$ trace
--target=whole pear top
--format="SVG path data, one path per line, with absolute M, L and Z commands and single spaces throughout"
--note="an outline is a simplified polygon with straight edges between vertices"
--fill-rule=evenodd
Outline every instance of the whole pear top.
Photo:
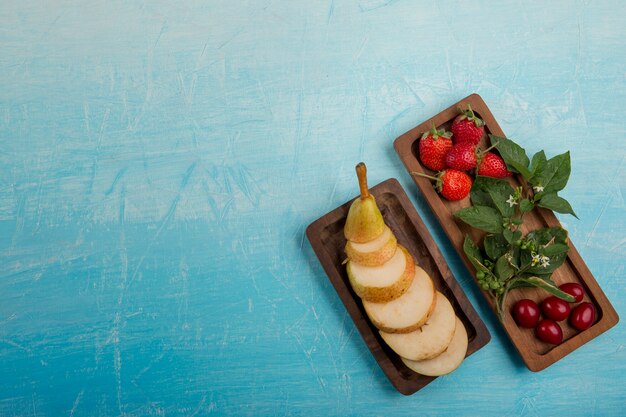
M 377 205 L 374 197 L 370 194 L 367 186 L 366 167 L 364 163 L 360 162 L 356 167 L 356 171 L 359 183 L 360 191 L 360 196 L 354 201 L 350 207 L 344 228 L 344 235 L 346 239 L 358 243 L 364 243 L 372 240 L 379 236 L 383 233 L 385 225 L 382 215 Z

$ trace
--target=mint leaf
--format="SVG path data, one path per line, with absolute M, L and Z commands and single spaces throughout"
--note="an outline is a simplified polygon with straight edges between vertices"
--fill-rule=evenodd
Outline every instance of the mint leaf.
M 568 302 L 572 302 L 576 299 L 573 296 L 560 290 L 552 281 L 546 280 L 536 276 L 531 276 L 519 279 L 520 283 L 521 283 L 543 289 L 548 292 L 555 296 Z
M 510 171 L 522 174 L 524 178 L 528 179 L 532 176 L 529 167 L 530 161 L 524 149 L 510 139 L 489 134 L 489 136 L 492 146 L 497 143 L 496 147 L 501 155 Z
M 511 265 L 507 257 L 506 253 L 497 259 L 494 269 L 494 274 L 498 277 L 500 281 L 505 281 L 513 276 L 515 272 L 515 270 Z
M 491 259 L 495 261 L 500 257 L 507 251 L 509 247 L 508 243 L 502 234 L 494 234 L 492 235 L 488 235 L 484 238 L 484 242 L 483 242 L 486 254 Z
M 532 159 L 532 168 L 531 173 L 533 177 L 536 173 L 541 171 L 545 165 L 547 161 L 547 159 L 543 150 L 541 150 L 534 155 Z
M 542 196 L 538 204 L 541 207 L 549 209 L 559 213 L 570 214 L 577 218 L 578 218 L 568 201 L 554 193 L 547 193 Z
M 495 208 L 501 213 L 503 217 L 510 217 L 514 215 L 515 211 L 515 207 L 510 205 L 507 200 L 511 196 L 515 194 L 513 187 L 506 181 L 502 179 L 498 179 L 484 176 L 477 176 L 470 191 L 470 195 L 473 205 L 486 206 Z
M 474 243 L 468 235 L 466 235 L 464 240 L 463 247 L 465 254 L 469 260 L 476 269 L 478 271 L 488 272 L 488 269 L 484 265 L 484 260 L 480 251 L 478 247 Z
M 500 233 L 503 229 L 503 218 L 497 210 L 491 207 L 483 206 L 469 206 L 471 207 L 464 208 L 454 213 L 454 216 L 460 219 L 471 226 L 491 233 Z
M 523 213 L 527 213 L 531 211 L 534 207 L 535 206 L 533 202 L 526 198 L 527 199 L 523 199 L 520 203 L 520 211 Z
M 569 151 L 556 156 L 546 161 L 544 165 L 533 175 L 529 182 L 534 186 L 542 186 L 544 193 L 556 192 L 562 190 L 566 185 L 570 175 L 571 167 L 570 156 Z

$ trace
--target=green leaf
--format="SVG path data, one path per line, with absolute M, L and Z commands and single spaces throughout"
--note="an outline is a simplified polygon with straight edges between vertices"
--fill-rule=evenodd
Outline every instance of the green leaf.
M 508 243 L 502 234 L 494 234 L 492 235 L 487 235 L 484 240 L 484 245 L 485 251 L 487 255 L 491 259 L 495 261 L 500 257 L 507 251 L 509 247 Z
M 536 276 L 531 276 L 529 277 L 521 278 L 518 280 L 522 283 L 539 288 L 543 289 L 553 295 L 565 301 L 572 302 L 576 299 L 573 296 L 560 290 L 552 281 L 546 280 Z
M 562 190 L 566 185 L 570 175 L 571 167 L 570 156 L 569 151 L 556 156 L 548 160 L 532 177 L 529 182 L 534 186 L 542 186 L 545 193 L 556 192 Z
M 503 236 L 507 242 L 511 244 L 521 238 L 521 234 L 522 235 L 520 231 L 516 231 L 514 232 L 509 229 L 505 229 L 503 233 Z
M 506 253 L 497 259 L 494 269 L 494 273 L 501 281 L 505 281 L 514 275 L 516 271 L 511 265 L 507 257 Z
M 478 271 L 488 272 L 488 269 L 484 265 L 484 260 L 480 251 L 478 247 L 474 243 L 468 235 L 466 235 L 464 241 L 463 248 L 465 254 L 469 260 L 476 269 Z
M 578 218 L 568 201 L 554 193 L 548 193 L 544 194 L 538 204 L 541 207 L 549 209 L 559 213 L 570 214 L 577 218 Z
M 520 211 L 523 213 L 527 213 L 533 210 L 534 206 L 534 203 L 528 199 L 527 198 L 520 201 Z
M 566 230 L 562 228 L 557 226 L 558 227 L 545 227 L 534 231 L 527 234 L 527 239 L 532 239 L 536 241 L 539 245 L 544 245 L 553 240 L 554 238 L 554 243 L 567 243 L 568 234 Z
M 562 252 L 551 256 L 549 255 L 544 255 L 549 257 L 549 266 L 544 267 L 539 264 L 532 266 L 527 269 L 527 272 L 531 274 L 536 275 L 550 274 L 560 267 L 563 264 L 567 257 L 567 252 Z M 532 263 L 532 254 L 528 251 L 521 251 L 521 261 L 522 265 L 526 265 Z
M 536 173 L 541 171 L 545 165 L 547 161 L 547 159 L 544 151 L 542 150 L 541 150 L 534 155 L 532 159 L 532 169 L 531 173 L 533 177 Z
M 515 208 L 510 205 L 507 200 L 511 196 L 515 194 L 513 187 L 505 180 L 482 176 L 477 176 L 470 191 L 470 195 L 473 205 L 486 206 L 498 209 L 503 217 L 511 217 L 515 212 Z
M 544 250 L 553 245 L 563 244 L 567 246 L 567 231 L 560 227 L 548 227 L 536 230 L 527 234 L 525 239 L 534 241 L 536 252 L 540 254 Z M 526 271 L 531 274 L 549 274 L 553 272 L 562 265 L 567 257 L 567 252 L 561 252 L 554 255 L 546 255 L 550 258 L 548 267 L 543 267 L 539 264 L 531 267 Z M 527 265 L 531 263 L 532 259 L 532 255 L 530 250 L 524 250 L 520 254 L 521 265 Z
M 567 253 L 570 247 L 566 244 L 560 243 L 553 243 L 544 248 L 540 248 L 539 253 L 545 256 L 551 257 L 565 253 Z
M 471 207 L 464 208 L 454 213 L 454 216 L 460 219 L 471 226 L 491 233 L 500 233 L 503 229 L 503 218 L 497 210 L 491 207 L 483 206 L 469 206 Z
M 531 176 L 529 168 L 530 161 L 524 149 L 510 139 L 489 134 L 489 136 L 492 146 L 497 143 L 496 147 L 501 155 L 510 171 L 519 173 L 528 180 Z

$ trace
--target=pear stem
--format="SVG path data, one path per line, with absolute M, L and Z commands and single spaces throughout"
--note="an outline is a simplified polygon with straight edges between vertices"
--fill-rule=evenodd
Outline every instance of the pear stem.
M 432 176 L 418 172 L 411 172 L 411 175 L 419 176 L 422 177 L 437 181 L 439 179 L 436 177 Z
M 367 171 L 366 166 L 363 162 L 359 162 L 356 167 L 356 171 L 359 183 L 361 198 L 366 198 L 370 196 L 367 184 Z

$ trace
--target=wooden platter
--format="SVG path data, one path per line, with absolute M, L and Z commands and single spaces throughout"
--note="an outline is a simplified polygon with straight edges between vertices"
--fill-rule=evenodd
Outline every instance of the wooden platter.
M 549 366 L 618 323 L 619 318 L 616 312 L 570 240 L 569 244 L 570 248 L 566 262 L 553 273 L 552 278 L 558 285 L 568 282 L 579 282 L 586 290 L 585 300 L 595 305 L 597 316 L 595 324 L 587 330 L 579 332 L 564 322 L 560 322 L 564 335 L 564 342 L 555 346 L 540 341 L 534 337 L 533 329 L 523 329 L 518 327 L 508 312 L 516 301 L 523 298 L 529 298 L 538 302 L 546 297 L 547 293 L 542 290 L 527 288 L 512 291 L 507 300 L 506 313 L 503 324 L 506 332 L 528 368 L 533 371 L 539 371 Z M 452 121 L 459 113 L 458 107 L 465 109 L 469 103 L 475 113 L 485 122 L 486 132 L 499 136 L 505 136 L 488 107 L 479 95 L 474 94 L 467 97 L 397 138 L 394 143 L 395 149 L 408 172 L 422 172 L 430 175 L 434 173 L 420 164 L 418 148 L 421 135 L 431 127 L 431 120 L 438 127 L 449 129 Z M 469 234 L 475 242 L 480 241 L 482 234 L 454 217 L 453 212 L 470 205 L 469 197 L 457 202 L 450 202 L 440 197 L 434 189 L 430 181 L 416 176 L 411 176 L 422 193 L 445 232 L 473 277 L 476 271 L 465 255 L 462 248 L 465 234 Z M 525 215 L 523 233 L 547 226 L 561 226 L 553 211 L 540 208 Z M 495 312 L 495 306 L 492 299 L 487 292 L 481 290 L 487 301 Z M 520 185 L 520 177 L 513 177 L 508 180 L 515 187 Z M 486 149 L 487 139 L 486 134 L 479 145 L 482 149 Z
M 369 189 L 374 196 L 386 222 L 396 236 L 399 243 L 406 247 L 418 263 L 432 278 L 436 288 L 448 298 L 454 307 L 456 313 L 467 329 L 469 341 L 467 357 L 489 342 L 491 336 L 450 271 L 442 255 L 402 187 L 396 179 L 389 179 Z M 383 371 L 395 388 L 404 395 L 411 395 L 436 378 L 419 375 L 405 366 L 398 355 L 388 347 L 366 315 L 361 301 L 351 288 L 343 262 L 346 257 L 344 252 L 345 240 L 343 230 L 351 200 L 315 221 L 308 226 L 306 233 L 312 247 L 331 282 L 369 349 Z

